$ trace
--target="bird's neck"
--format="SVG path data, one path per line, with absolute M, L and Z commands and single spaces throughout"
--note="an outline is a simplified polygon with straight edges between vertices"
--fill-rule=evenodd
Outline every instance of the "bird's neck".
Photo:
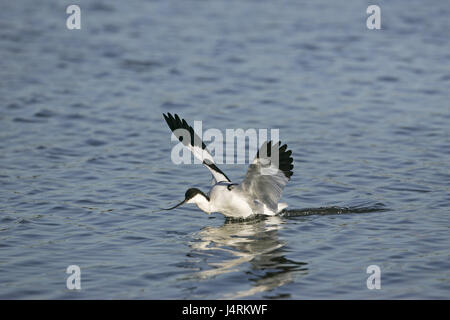
M 205 195 L 201 194 L 197 194 L 194 198 L 195 203 L 199 208 L 200 209 L 206 213 L 211 213 L 211 205 L 210 201 Z

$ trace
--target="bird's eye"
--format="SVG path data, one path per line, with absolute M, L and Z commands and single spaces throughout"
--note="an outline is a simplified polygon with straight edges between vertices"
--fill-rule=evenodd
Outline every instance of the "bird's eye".
M 227 187 L 227 188 L 230 192 L 234 187 L 234 184 L 229 184 Z

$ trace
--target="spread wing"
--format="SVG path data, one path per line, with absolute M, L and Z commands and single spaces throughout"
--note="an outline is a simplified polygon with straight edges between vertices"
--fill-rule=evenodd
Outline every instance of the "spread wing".
M 280 142 L 272 144 L 272 140 L 264 143 L 259 150 L 254 160 L 250 165 L 246 175 L 240 186 L 250 197 L 259 201 L 267 206 L 272 212 L 277 212 L 278 204 L 282 194 L 284 187 L 290 179 L 293 174 L 293 159 L 291 156 L 292 152 L 288 150 L 286 144 L 280 147 Z M 278 154 L 278 160 L 276 156 Z
M 180 142 L 192 152 L 194 156 L 204 164 L 211 172 L 216 183 L 222 181 L 232 182 L 215 164 L 213 158 L 210 153 L 201 139 L 194 131 L 192 127 L 188 125 L 186 121 L 182 119 L 175 113 L 173 117 L 171 113 L 167 113 L 167 115 L 163 114 L 164 117 L 169 127 L 172 131 L 174 135 L 178 138 Z

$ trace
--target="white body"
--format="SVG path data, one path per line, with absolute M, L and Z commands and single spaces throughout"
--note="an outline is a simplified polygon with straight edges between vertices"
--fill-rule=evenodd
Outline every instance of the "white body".
M 274 216 L 289 205 L 285 203 L 279 203 L 276 212 L 272 211 L 264 204 L 258 201 L 245 196 L 240 185 L 235 185 L 230 191 L 228 188 L 229 183 L 223 182 L 219 182 L 212 187 L 208 195 L 210 199 L 209 201 L 204 196 L 199 194 L 190 199 L 187 203 L 194 203 L 203 211 L 208 214 L 216 212 L 223 214 L 227 217 L 236 218 L 248 218 L 258 214 L 263 215 Z

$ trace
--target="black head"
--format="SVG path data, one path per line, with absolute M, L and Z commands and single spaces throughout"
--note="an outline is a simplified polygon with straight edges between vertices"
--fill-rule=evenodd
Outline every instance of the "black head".
M 187 201 L 193 198 L 195 195 L 200 194 L 205 195 L 202 191 L 196 188 L 191 188 L 187 190 L 185 194 L 185 201 Z
M 190 200 L 196 196 L 197 194 L 201 194 L 202 195 L 209 201 L 209 197 L 206 195 L 200 190 L 196 188 L 191 188 L 187 190 L 185 194 L 185 199 L 180 203 L 173 207 L 164 210 L 171 210 L 176 208 L 180 206 L 185 203 L 189 203 L 189 199 Z

